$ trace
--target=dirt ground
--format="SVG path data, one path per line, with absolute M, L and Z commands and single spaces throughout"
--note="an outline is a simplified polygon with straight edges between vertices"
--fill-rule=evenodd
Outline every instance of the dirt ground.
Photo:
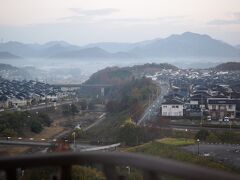
M 50 127 L 46 127 L 38 134 L 34 134 L 32 137 L 36 140 L 46 139 L 47 140 L 52 138 L 58 134 L 65 130 L 65 129 L 61 124 L 65 122 L 66 120 L 67 122 L 67 118 L 63 117 L 61 118 L 55 119 L 51 125 Z

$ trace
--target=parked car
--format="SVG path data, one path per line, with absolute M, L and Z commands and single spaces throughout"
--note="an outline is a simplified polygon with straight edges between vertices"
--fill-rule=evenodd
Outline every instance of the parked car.
M 229 117 L 224 117 L 224 121 L 226 122 L 229 122 Z
M 211 121 L 211 116 L 207 116 L 207 121 Z

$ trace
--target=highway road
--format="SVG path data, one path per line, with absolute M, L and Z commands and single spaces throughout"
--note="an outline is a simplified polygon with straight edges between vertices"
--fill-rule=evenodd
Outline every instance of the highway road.
M 83 129 L 85 131 L 86 131 L 92 128 L 93 127 L 94 127 L 104 120 L 105 118 L 106 113 L 103 113 L 94 123 Z
M 161 105 L 164 101 L 164 96 L 168 94 L 170 88 L 168 83 L 167 82 L 157 81 L 156 81 L 159 85 L 160 91 L 160 95 L 147 107 L 139 121 L 136 123 L 139 125 L 143 125 L 141 124 L 145 125 L 147 121 L 149 121 L 152 117 L 157 115 L 159 112 Z

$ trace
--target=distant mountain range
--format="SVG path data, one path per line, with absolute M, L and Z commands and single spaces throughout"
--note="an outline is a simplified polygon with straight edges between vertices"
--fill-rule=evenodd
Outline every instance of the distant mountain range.
M 111 53 L 123 52 L 127 52 L 135 48 L 144 46 L 150 44 L 151 44 L 162 39 L 158 38 L 156 39 L 143 41 L 135 43 L 125 43 L 109 42 L 103 42 L 90 44 L 85 46 L 86 47 L 98 47 L 102 49 Z
M 8 52 L 13 54 L 17 56 L 26 57 L 50 57 L 56 55 L 54 54 L 62 53 L 62 52 L 75 50 L 80 48 L 80 47 L 73 45 L 71 45 L 63 41 L 54 41 L 43 44 L 26 44 L 18 42 L 12 41 L 11 41 L 4 43 L 0 43 L 0 52 Z
M 30 57 L 53 58 L 72 58 L 76 59 L 89 58 L 151 58 L 174 57 L 203 57 L 236 58 L 240 58 L 240 46 L 233 46 L 218 40 L 216 40 L 207 35 L 204 35 L 188 32 L 182 34 L 178 35 L 172 35 L 164 39 L 156 39 L 134 43 L 125 43 L 107 42 L 91 44 L 82 47 L 70 44 L 66 42 L 62 41 L 54 41 L 43 44 L 25 44 L 17 42 L 12 41 L 4 43 L 0 43 L 0 52 L 12 54 L 12 56 L 17 56 L 25 58 Z
M 53 58 L 70 58 L 74 59 L 81 58 L 116 58 L 128 58 L 137 57 L 127 52 L 124 52 L 110 53 L 98 47 L 90 47 L 88 48 L 84 48 L 76 50 L 71 51 L 67 51 L 59 53 L 54 56 L 50 57 Z
M 14 55 L 8 52 L 0 52 L 0 59 L 20 59 L 21 57 Z
M 240 57 L 240 50 L 228 44 L 221 41 L 216 40 L 207 35 L 202 35 L 194 33 L 188 32 L 187 32 L 180 35 L 172 35 L 166 39 L 162 39 L 153 43 L 147 45 L 142 47 L 135 48 L 129 52 L 131 52 L 137 54 L 141 56 L 154 57 Z

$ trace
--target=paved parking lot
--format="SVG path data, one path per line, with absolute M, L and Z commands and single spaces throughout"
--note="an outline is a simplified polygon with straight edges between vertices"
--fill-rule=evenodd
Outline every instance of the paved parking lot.
M 200 155 L 207 157 L 213 158 L 218 161 L 230 164 L 238 168 L 240 168 L 240 145 L 221 144 L 204 144 L 200 143 L 199 146 L 199 151 Z M 182 147 L 184 149 L 195 154 L 199 153 L 198 152 L 198 145 L 196 144 L 197 145 L 193 145 Z

